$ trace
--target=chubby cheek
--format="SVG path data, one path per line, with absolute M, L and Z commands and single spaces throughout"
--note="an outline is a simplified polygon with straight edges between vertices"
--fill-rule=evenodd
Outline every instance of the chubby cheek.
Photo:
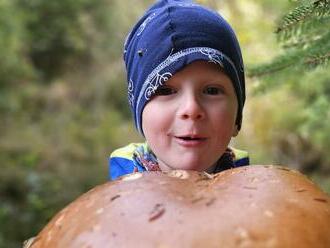
M 145 137 L 149 145 L 153 148 L 164 145 L 166 141 L 164 138 L 164 135 L 166 138 L 167 133 L 170 129 L 171 123 L 171 116 L 165 112 L 166 108 L 161 108 L 157 102 L 150 101 L 146 106 L 142 114 L 142 126 Z
M 227 137 L 231 137 L 235 134 L 236 126 L 237 106 L 237 104 L 228 104 L 227 106 L 223 106 L 216 109 L 211 113 L 210 114 L 215 118 L 211 118 L 212 122 L 213 130 L 214 128 L 213 132 L 224 138 Z
M 218 134 L 217 136 L 222 139 L 227 140 L 231 138 L 234 134 L 236 129 L 235 126 L 235 119 L 230 116 L 226 117 L 228 118 L 222 118 L 218 121 L 214 123 L 213 122 L 214 134 Z

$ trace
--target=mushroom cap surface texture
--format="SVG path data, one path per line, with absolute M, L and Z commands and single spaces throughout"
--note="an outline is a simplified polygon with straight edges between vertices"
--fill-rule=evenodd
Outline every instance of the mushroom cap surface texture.
M 96 187 L 79 197 L 56 215 L 37 236 L 30 247 L 62 248 L 67 247 L 73 248 L 136 247 L 199 247 L 330 247 L 330 197 L 304 176 L 298 172 L 289 169 L 285 167 L 252 165 L 228 170 L 214 175 L 199 172 L 178 170 L 167 172 L 134 173 Z

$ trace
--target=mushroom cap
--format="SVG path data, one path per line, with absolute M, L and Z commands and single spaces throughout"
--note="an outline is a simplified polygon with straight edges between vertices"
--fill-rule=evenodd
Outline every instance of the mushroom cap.
M 276 166 L 262 166 L 254 165 L 227 170 L 214 175 L 199 172 L 176 170 L 167 173 L 163 172 L 135 173 L 96 187 L 79 197 L 56 215 L 37 236 L 32 244 L 32 248 L 45 247 L 49 248 L 62 247 L 78 248 L 85 247 L 95 248 L 112 247 L 245 247 L 330 247 L 330 197 L 299 172 Z

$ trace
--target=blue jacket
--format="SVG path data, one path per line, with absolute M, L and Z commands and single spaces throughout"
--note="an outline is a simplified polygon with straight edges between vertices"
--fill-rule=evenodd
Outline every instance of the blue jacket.
M 139 172 L 143 172 L 147 170 L 134 159 L 134 154 L 137 148 L 142 146 L 145 150 L 149 149 L 146 143 L 132 143 L 124 147 L 117 149 L 111 153 L 109 160 L 109 179 L 112 180 L 116 179 L 121 176 L 132 173 L 137 170 Z M 234 167 L 249 165 L 249 160 L 248 153 L 245 151 L 239 150 L 231 147 L 230 149 L 232 150 L 235 156 L 234 163 Z

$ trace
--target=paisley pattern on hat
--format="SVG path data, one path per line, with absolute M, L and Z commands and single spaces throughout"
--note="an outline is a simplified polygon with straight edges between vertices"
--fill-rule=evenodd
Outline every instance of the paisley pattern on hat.
M 209 58 L 209 62 L 213 62 L 213 63 L 217 64 L 223 68 L 224 66 L 222 60 L 223 62 L 223 56 L 222 54 L 218 54 L 214 51 L 206 50 L 207 51 L 203 50 L 200 52 L 205 55 Z
M 128 89 L 128 100 L 131 107 L 133 107 L 134 100 L 134 96 L 133 92 L 134 88 L 134 84 L 132 80 L 132 79 L 129 80 Z
M 153 79 L 151 81 L 148 87 L 145 91 L 145 99 L 148 100 L 153 96 L 159 86 L 163 85 L 167 80 L 172 77 L 172 74 L 170 72 L 166 72 L 162 74 L 157 73 Z

